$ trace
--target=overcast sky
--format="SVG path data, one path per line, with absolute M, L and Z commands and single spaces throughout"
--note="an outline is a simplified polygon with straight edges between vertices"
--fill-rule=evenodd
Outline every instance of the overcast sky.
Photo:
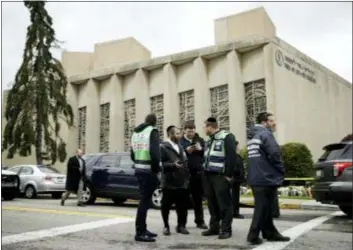
M 277 36 L 284 40 L 349 81 L 352 82 L 352 3 L 307 3 L 303 2 L 287 3 L 157 3 L 121 3 L 107 2 L 103 3 L 91 2 L 53 2 L 47 4 L 48 13 L 52 16 L 57 39 L 65 42 L 62 47 L 70 51 L 93 51 L 93 43 L 133 36 L 148 48 L 154 57 L 170 54 L 212 45 L 214 45 L 213 20 L 220 17 L 237 13 L 263 5 L 277 28 Z M 2 2 L 2 87 L 13 81 L 17 70 L 21 63 L 27 28 L 29 24 L 29 13 L 22 2 Z M 59 58 L 61 53 L 59 51 L 54 54 Z

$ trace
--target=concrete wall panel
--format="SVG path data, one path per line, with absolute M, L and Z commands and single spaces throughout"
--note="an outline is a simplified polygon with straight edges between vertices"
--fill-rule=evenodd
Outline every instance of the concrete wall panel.
M 166 84 L 166 80 L 163 69 L 162 67 L 153 70 L 149 72 L 149 80 L 148 78 L 149 84 L 149 91 L 150 97 L 152 97 L 158 95 L 163 94 L 164 88 L 164 84 Z
M 208 61 L 208 74 L 209 84 L 209 88 L 213 88 L 219 86 L 221 86 L 228 83 L 227 76 L 226 57 L 227 56 L 222 56 L 214 58 Z
M 244 82 L 249 82 L 264 78 L 264 62 L 263 47 L 256 49 L 243 54 L 242 54 L 241 58 L 242 64 L 241 66 L 242 70 L 242 77 Z
M 190 63 L 186 63 L 179 66 L 176 66 L 176 73 L 177 79 L 178 93 L 190 90 L 194 88 L 196 79 L 195 70 L 191 61 Z
M 134 99 L 136 96 L 136 92 L 138 84 L 136 80 L 138 79 L 136 78 L 135 77 L 135 73 L 131 73 L 133 74 L 125 75 L 123 78 L 123 86 L 122 91 L 123 89 L 123 95 L 124 101 L 131 100 L 129 99 Z

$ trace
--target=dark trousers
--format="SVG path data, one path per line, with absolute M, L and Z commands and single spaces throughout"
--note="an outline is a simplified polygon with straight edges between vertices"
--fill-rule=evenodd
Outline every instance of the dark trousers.
M 199 225 L 204 223 L 204 217 L 203 206 L 202 201 L 203 203 L 203 196 L 204 192 L 203 191 L 203 181 L 204 176 L 202 172 L 200 173 L 196 173 L 191 175 L 190 182 L 190 193 L 192 198 L 194 211 L 195 215 L 195 222 L 198 226 Z
M 187 222 L 187 205 L 188 193 L 187 189 L 179 188 L 181 189 L 171 189 L 163 188 L 162 192 L 163 192 L 161 208 L 162 218 L 163 218 L 164 226 L 169 228 L 169 214 L 172 207 L 175 203 L 176 208 L 178 227 L 185 227 Z
M 275 217 L 279 217 L 280 215 L 280 210 L 279 206 L 278 193 L 277 188 L 276 188 L 274 196 L 273 205 L 272 216 Z
M 136 174 L 139 184 L 139 186 L 141 197 L 137 211 L 136 219 L 135 223 L 136 227 L 136 235 L 143 235 L 147 229 L 146 219 L 148 210 L 151 206 L 152 198 L 153 193 L 158 186 L 159 185 L 159 181 L 157 175 L 154 173 L 138 173 L 140 174 Z
M 232 205 L 232 201 L 230 192 L 231 184 L 226 180 L 225 176 L 220 175 L 211 173 L 205 173 L 205 191 L 208 201 L 208 206 L 211 218 L 210 219 L 210 229 L 215 231 L 219 231 L 220 227 L 222 232 L 231 232 L 232 230 L 233 210 Z
M 255 202 L 255 206 L 254 210 L 253 217 L 248 236 L 248 239 L 254 239 L 258 237 L 260 232 L 264 235 L 271 235 L 279 233 L 274 225 L 272 214 L 273 214 L 273 204 L 276 191 L 276 187 L 260 186 L 253 186 L 252 188 Z
M 240 184 L 242 183 L 235 181 L 232 185 L 232 197 L 233 211 L 233 215 L 239 215 L 240 211 Z

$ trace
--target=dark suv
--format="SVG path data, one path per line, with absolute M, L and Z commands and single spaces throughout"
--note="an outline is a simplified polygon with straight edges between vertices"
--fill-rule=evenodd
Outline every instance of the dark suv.
M 84 193 L 83 198 L 86 203 L 90 204 L 94 203 L 97 197 L 110 198 L 117 204 L 122 204 L 128 199 L 139 200 L 140 198 L 139 187 L 137 178 L 135 176 L 135 172 L 131 158 L 129 153 L 100 153 L 98 154 L 92 154 L 83 156 L 86 162 L 87 189 Z M 160 208 L 161 204 L 162 193 L 160 188 L 155 190 L 152 199 L 153 207 Z
M 344 213 L 351 217 L 352 215 L 352 197 L 353 193 L 352 188 L 352 141 L 347 141 L 338 143 L 330 144 L 324 147 L 325 153 L 321 156 L 316 164 L 316 174 L 315 183 L 312 190 L 313 197 L 318 201 L 325 204 L 337 204 Z

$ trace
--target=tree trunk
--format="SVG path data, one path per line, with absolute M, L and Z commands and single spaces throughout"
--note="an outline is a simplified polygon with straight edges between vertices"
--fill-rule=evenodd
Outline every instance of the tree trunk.
M 37 165 L 41 165 L 43 164 L 42 153 L 42 144 L 43 140 L 42 125 L 42 115 L 41 110 L 40 95 L 38 95 L 39 92 L 37 88 L 36 112 L 36 120 L 35 124 L 36 134 L 35 145 L 36 159 Z

